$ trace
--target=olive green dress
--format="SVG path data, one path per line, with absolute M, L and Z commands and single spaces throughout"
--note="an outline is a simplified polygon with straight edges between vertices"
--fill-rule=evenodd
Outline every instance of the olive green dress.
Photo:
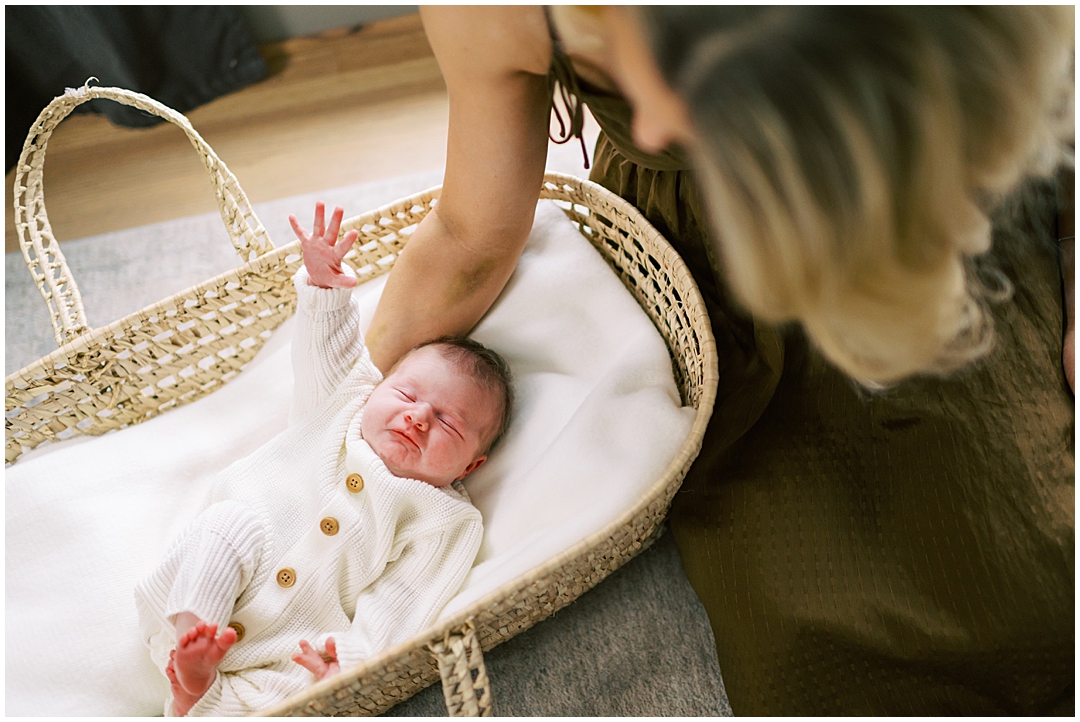
M 815 352 L 799 328 L 771 329 L 740 311 L 711 252 L 703 209 L 685 160 L 676 150 L 656 157 L 636 150 L 629 136 L 630 109 L 625 102 L 578 79 L 557 42 L 551 77 L 570 100 L 585 102 L 602 128 L 590 177 L 635 205 L 684 257 L 703 294 L 717 342 L 720 378 L 716 406 L 699 455 L 675 500 L 669 520 L 687 575 L 709 615 L 731 708 L 739 715 L 1024 715 L 1071 709 L 1074 671 L 1074 509 L 1073 400 L 1061 369 L 1062 306 L 1051 187 L 1020 215 L 1013 231 L 996 229 L 990 262 L 1015 284 L 1012 298 L 994 307 L 999 343 L 988 359 L 948 379 L 916 379 L 877 395 L 862 391 Z

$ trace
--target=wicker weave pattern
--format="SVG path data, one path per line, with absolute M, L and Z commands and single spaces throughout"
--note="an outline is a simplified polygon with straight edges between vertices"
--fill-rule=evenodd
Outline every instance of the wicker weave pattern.
M 443 640 L 431 646 L 431 651 L 436 658 L 442 680 L 444 696 L 449 716 L 493 716 L 493 712 L 490 685 L 483 662 L 482 652 L 473 623 L 467 622 L 461 630 L 449 630 Z
M 195 400 L 230 380 L 259 350 L 276 327 L 291 314 L 295 300 L 288 280 L 298 264 L 279 262 L 251 264 L 218 277 L 95 332 L 80 336 L 60 349 L 6 379 L 6 462 L 11 463 L 22 453 L 46 441 L 67 439 L 77 434 L 100 434 L 146 420 L 172 407 Z
M 80 434 L 101 434 L 140 422 L 214 391 L 243 369 L 279 325 L 294 312 L 296 298 L 291 278 L 302 261 L 298 241 L 274 250 L 231 174 L 180 115 L 138 94 L 112 88 L 84 88 L 57 99 L 41 114 L 25 145 L 16 176 L 16 221 L 26 261 L 51 311 L 60 349 L 6 378 L 6 461 L 10 464 L 31 447 Z M 717 378 L 716 350 L 700 293 L 680 258 L 632 206 L 594 183 L 549 173 L 540 196 L 555 200 L 603 256 L 652 319 L 668 344 L 680 393 L 697 411 L 691 433 L 676 457 L 635 506 L 601 530 L 493 592 L 450 619 L 265 711 L 263 715 L 370 715 L 382 713 L 440 678 L 436 657 L 454 657 L 445 676 L 448 686 L 487 690 L 486 673 L 474 640 L 487 651 L 563 608 L 654 541 L 671 501 L 699 449 L 714 401 Z M 88 331 L 76 283 L 48 226 L 40 180 L 46 142 L 53 128 L 76 104 L 94 97 L 106 97 L 162 114 L 185 130 L 211 172 L 231 239 L 247 263 L 100 329 Z M 438 188 L 344 221 L 341 232 L 356 228 L 360 236 L 346 257 L 363 283 L 389 270 L 418 222 L 437 204 Z M 489 691 L 476 701 L 475 712 L 491 711 Z M 453 694 L 464 701 L 458 713 L 473 711 L 460 692 Z

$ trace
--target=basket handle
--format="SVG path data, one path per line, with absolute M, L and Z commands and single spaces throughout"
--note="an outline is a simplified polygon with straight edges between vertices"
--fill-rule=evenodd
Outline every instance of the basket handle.
M 493 713 L 490 685 L 483 659 L 482 651 L 473 622 L 470 620 L 460 627 L 448 630 L 443 640 L 429 645 L 429 649 L 437 661 L 448 713 L 452 717 L 475 716 L 491 717 Z
M 198 152 L 211 177 L 220 212 L 233 245 L 242 259 L 248 261 L 274 248 L 235 177 L 183 115 L 142 94 L 118 88 L 89 86 L 89 80 L 81 89 L 68 89 L 45 108 L 30 129 L 17 165 L 14 181 L 14 221 L 23 255 L 31 274 L 49 309 L 57 343 L 61 346 L 90 330 L 77 285 L 51 229 L 45 209 L 43 191 L 43 167 L 48 140 L 56 126 L 80 104 L 98 98 L 106 98 L 156 115 L 180 127 Z

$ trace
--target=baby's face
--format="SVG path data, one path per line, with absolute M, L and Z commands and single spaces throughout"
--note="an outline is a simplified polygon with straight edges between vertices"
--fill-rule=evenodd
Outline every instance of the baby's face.
M 496 423 L 497 401 L 493 394 L 445 360 L 436 348 L 429 346 L 420 349 L 409 356 L 374 389 L 363 411 L 361 426 L 363 437 L 394 475 L 421 480 L 436 486 L 445 486 L 475 470 L 487 458 L 479 454 L 484 435 Z

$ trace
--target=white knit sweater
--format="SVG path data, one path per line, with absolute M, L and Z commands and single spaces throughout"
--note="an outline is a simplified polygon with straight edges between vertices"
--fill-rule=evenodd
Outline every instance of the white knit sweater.
M 394 477 L 360 435 L 361 412 L 381 374 L 371 361 L 359 330 L 359 310 L 348 289 L 321 289 L 309 285 L 303 267 L 294 278 L 299 297 L 293 344 L 295 392 L 288 428 L 251 455 L 229 466 L 217 477 L 206 505 L 232 498 L 250 506 L 261 520 L 265 539 L 256 569 L 234 606 L 229 620 L 242 624 L 246 634 L 225 656 L 214 684 L 188 714 L 195 715 L 243 715 L 262 709 L 312 684 L 313 675 L 290 659 L 304 638 L 323 651 L 327 636 L 333 636 L 342 670 L 424 629 L 458 590 L 473 562 L 483 536 L 481 516 L 459 486 L 438 488 L 416 480 Z M 168 616 L 182 610 L 168 610 L 169 585 L 143 583 L 136 593 L 144 635 L 158 665 L 162 668 L 176 637 Z M 296 582 L 286 589 L 277 582 L 278 571 L 285 568 L 294 570 Z M 339 523 L 339 531 L 330 537 L 320 530 L 320 521 L 329 516 Z M 353 493 L 345 482 L 350 473 L 362 476 L 363 489 Z

